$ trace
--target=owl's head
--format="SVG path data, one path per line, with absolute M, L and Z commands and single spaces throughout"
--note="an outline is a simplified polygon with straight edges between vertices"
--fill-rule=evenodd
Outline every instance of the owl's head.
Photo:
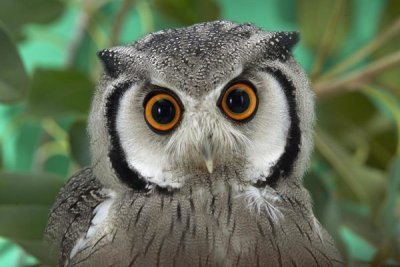
M 199 24 L 189 27 L 153 33 L 130 45 L 111 48 L 98 53 L 106 70 L 98 86 L 92 107 L 89 124 L 94 173 L 106 187 L 117 189 L 147 190 L 152 187 L 173 189 L 217 181 L 262 187 L 290 179 L 302 179 L 312 146 L 313 106 L 313 97 L 307 77 L 291 55 L 291 49 L 298 40 L 298 34 L 293 32 L 266 32 L 250 24 L 237 24 L 225 21 L 217 21 Z

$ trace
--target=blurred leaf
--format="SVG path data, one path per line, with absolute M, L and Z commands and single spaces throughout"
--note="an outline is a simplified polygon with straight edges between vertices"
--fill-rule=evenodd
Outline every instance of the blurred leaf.
M 392 95 L 388 92 L 371 87 L 366 87 L 362 92 L 367 95 L 380 111 L 390 119 L 392 119 L 395 123 L 397 131 L 397 153 L 400 154 L 400 102 Z
M 340 141 L 340 145 L 349 151 L 354 151 L 354 155 L 360 163 L 367 163 L 372 167 L 381 169 L 385 169 L 388 160 L 390 160 L 395 152 L 396 148 L 393 144 L 396 140 L 396 135 L 392 122 L 378 112 L 370 96 L 363 92 L 351 92 L 336 97 L 317 102 L 318 125 L 335 138 Z
M 43 264 L 45 264 L 51 266 L 57 266 L 57 262 L 55 258 L 55 253 L 53 253 L 45 241 L 41 240 L 37 241 L 19 240 L 17 242 L 24 250 L 37 259 Z
M 355 258 L 362 261 L 366 262 L 370 261 L 373 257 L 376 251 L 376 248 L 361 236 L 357 235 L 353 231 L 346 227 L 342 227 L 340 233 L 340 234 L 345 241 L 346 244 L 350 244 L 352 245 L 348 247 L 350 255 Z
M 205 0 L 201 1 L 191 0 L 155 0 L 155 5 L 160 11 L 162 13 L 174 19 L 183 24 L 188 25 L 200 22 L 206 21 L 210 21 L 218 19 L 220 15 L 220 9 L 218 4 L 213 0 Z
M 342 217 L 341 217 L 343 225 L 344 225 L 350 229 L 359 236 L 364 238 L 376 246 L 379 245 L 380 239 L 381 241 L 382 234 L 378 226 L 371 221 L 369 214 L 370 214 L 370 210 L 368 206 L 364 204 L 357 204 L 350 202 L 340 202 L 340 209 Z
M 376 109 L 366 96 L 358 92 L 352 92 L 347 94 L 338 96 L 333 98 L 325 99 L 317 102 L 318 124 L 328 131 L 333 136 L 350 144 L 354 144 L 354 140 L 353 140 L 355 127 L 363 129 L 365 131 L 364 126 L 368 124 L 371 117 L 376 113 Z M 366 137 L 357 133 L 357 139 L 364 138 Z M 353 107 L 357 106 L 357 108 Z
M 16 240 L 20 239 L 25 240 L 42 240 L 44 230 L 47 222 L 48 214 L 50 210 L 50 206 L 34 205 L 0 205 L 0 235 L 10 239 Z
M 88 77 L 81 73 L 73 70 L 58 70 L 40 69 L 34 72 L 32 87 L 28 100 L 28 107 L 29 111 L 38 116 L 48 116 L 52 117 L 71 114 L 86 114 L 88 111 L 94 87 L 94 84 L 90 81 Z
M 387 234 L 391 235 L 395 225 L 399 220 L 398 215 L 396 215 L 396 210 L 397 198 L 399 193 L 400 187 L 400 154 L 392 161 L 389 168 L 387 180 L 388 180 L 387 191 L 386 198 L 384 202 L 383 213 L 383 219 L 385 227 Z
M 308 0 L 300 0 L 296 1 L 297 9 L 297 15 L 300 31 L 302 34 L 302 40 L 309 48 L 315 51 L 318 50 L 321 43 L 321 38 L 327 30 L 332 30 L 331 27 L 337 26 L 333 33 L 331 41 L 329 44 L 329 51 L 333 54 L 340 49 L 343 44 L 349 30 L 352 16 L 351 1 L 330 1 Z M 333 21 L 337 25 L 328 25 L 332 18 L 332 11 L 336 8 L 339 3 L 343 4 L 340 11 L 341 16 Z
M 396 132 L 391 121 L 385 117 L 380 114 L 376 114 L 375 116 L 371 117 L 369 125 L 367 125 L 367 132 L 372 135 L 369 140 L 369 156 L 367 164 L 373 167 L 378 167 L 381 169 L 386 169 L 388 162 L 390 162 L 396 152 L 396 147 L 392 144 L 395 144 L 397 139 Z
M 90 164 L 89 138 L 86 130 L 87 124 L 86 120 L 74 122 L 69 131 L 69 140 L 71 152 L 73 159 L 82 167 L 86 166 Z
M 63 1 L 53 0 L 28 0 L 30 1 L 22 0 L 0 0 L 0 19 L 14 35 L 14 37 L 19 34 L 23 26 L 29 23 L 47 23 L 52 21 L 57 18 L 62 14 L 64 7 Z
M 383 12 L 384 16 L 382 16 L 382 27 L 386 26 L 393 21 L 398 18 L 399 18 L 400 10 L 400 2 L 397 0 L 387 0 L 387 2 L 385 10 Z
M 3 173 L 0 176 L 0 235 L 13 240 L 23 246 L 30 253 L 46 263 L 51 263 L 49 255 L 46 256 L 46 251 L 44 245 L 40 245 L 44 229 L 47 222 L 48 214 L 58 192 L 63 183 L 62 178 L 52 175 L 46 174 L 34 176 L 35 175 Z
M 0 205 L 44 205 L 49 206 L 53 203 L 58 192 L 65 181 L 61 178 L 55 175 L 47 174 L 36 175 L 30 174 L 6 173 L 0 173 Z
M 399 266 L 400 262 L 399 256 L 399 252 L 400 252 L 394 241 L 396 239 L 398 242 L 398 236 L 393 237 L 393 235 L 391 239 L 387 238 L 384 239 L 371 263 L 371 266 Z
M 70 159 L 68 155 L 58 154 L 52 154 L 54 155 L 49 155 L 49 156 L 44 163 L 43 167 L 45 172 L 51 173 L 64 177 L 68 176 L 70 164 Z
M 385 85 L 384 86 L 389 89 L 392 89 L 391 92 L 400 98 L 400 77 L 398 68 L 393 68 L 382 73 L 378 78 L 379 84 Z M 380 31 L 383 31 L 385 28 L 394 23 L 395 20 L 400 18 L 400 1 L 396 0 L 387 0 L 386 8 L 383 13 L 382 20 L 380 24 Z M 396 34 L 398 35 L 385 45 L 376 51 L 373 55 L 374 58 L 379 58 L 392 52 L 398 51 L 400 46 L 400 34 Z
M 1 23 L 0 24 L 0 57 L 1 61 L 0 68 L 0 102 L 6 103 L 10 103 L 15 102 L 21 99 L 25 95 L 28 88 L 29 81 L 29 77 L 25 71 L 23 64 L 19 55 L 15 44 Z
M 362 126 L 367 123 L 372 115 L 376 112 L 374 106 L 365 95 L 359 92 L 349 92 L 349 93 L 331 98 L 321 100 L 317 102 L 317 110 L 320 120 L 317 122 L 329 129 L 331 133 L 338 133 L 342 134 L 347 132 L 349 122 L 358 126 Z M 333 109 L 336 112 L 332 112 Z
M 371 205 L 378 203 L 382 196 L 384 191 L 384 181 L 381 172 L 376 169 L 373 169 L 362 165 L 358 162 L 354 160 L 352 156 L 330 135 L 325 131 L 319 128 L 316 135 L 315 134 L 316 147 L 318 151 L 332 166 L 339 175 L 340 180 L 337 181 L 338 189 L 342 196 L 350 200 L 362 203 L 367 203 Z

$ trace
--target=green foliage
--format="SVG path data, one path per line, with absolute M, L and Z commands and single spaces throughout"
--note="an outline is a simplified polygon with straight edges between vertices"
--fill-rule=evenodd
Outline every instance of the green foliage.
M 22 32 L 22 28 L 26 25 L 32 23 L 48 23 L 56 19 L 62 14 L 64 6 L 62 2 L 57 0 L 31 0 L 27 1 L 21 0 L 2 0 L 0 4 L 0 16 L 1 20 L 14 35 L 14 37 L 18 37 Z
M 54 260 L 49 257 L 46 246 L 41 239 L 48 212 L 60 187 L 73 172 L 90 163 L 89 142 L 86 130 L 87 114 L 95 85 L 102 69 L 94 52 L 127 40 L 132 40 L 150 31 L 222 18 L 243 22 L 252 21 L 269 30 L 300 30 L 302 39 L 295 53 L 310 75 L 317 97 L 317 124 L 315 136 L 315 150 L 310 170 L 303 181 L 313 197 L 315 214 L 331 234 L 349 266 L 395 266 L 400 264 L 400 193 L 400 74 L 400 1 L 394 0 L 353 1 L 285 0 L 255 1 L 241 0 L 151 0 L 105 0 L 97 1 L 75 0 L 1 0 L 0 5 L 0 104 L 0 181 L 0 235 L 18 244 L 43 264 L 54 264 Z M 45 55 L 49 64 L 39 64 L 32 51 Z M 62 64 L 53 57 L 63 55 Z M 20 170 L 30 171 L 21 175 Z M 29 65 L 29 72 L 23 68 Z M 42 47 L 50 48 L 44 52 Z
M 302 0 L 296 2 L 299 26 L 303 42 L 310 48 L 316 51 L 321 47 L 321 38 L 326 30 L 329 29 L 334 33 L 328 36 L 330 42 L 322 44 L 324 45 L 323 49 L 330 49 L 332 53 L 336 53 L 343 45 L 349 31 L 352 17 L 351 2 L 342 0 L 336 1 L 303 0 Z M 311 16 L 309 10 L 319 10 Z
M 0 234 L 6 237 L 17 240 L 21 239 L 34 240 L 40 240 L 43 235 L 44 225 L 46 225 L 46 219 L 48 212 L 48 207 L 34 206 L 29 205 L 21 206 L 8 205 L 0 207 L 0 213 L 2 214 L 0 222 Z
M 391 162 L 388 173 L 387 178 L 388 183 L 386 193 L 385 199 L 383 203 L 381 211 L 382 211 L 381 218 L 382 218 L 382 222 L 385 226 L 385 232 L 389 235 L 396 235 L 396 227 L 398 227 L 399 217 L 400 216 L 396 216 L 396 212 L 397 204 L 396 206 L 398 195 L 398 188 L 400 188 L 400 155 Z M 400 240 L 396 239 L 398 249 L 400 244 Z
M 218 4 L 213 0 L 206 0 L 202 1 L 194 0 L 156 0 L 156 7 L 164 14 L 171 17 L 180 23 L 188 25 L 204 21 L 209 21 L 218 19 L 220 14 L 220 9 Z
M 0 22 L 0 56 L 1 60 L 0 69 L 0 101 L 4 103 L 10 103 L 15 102 L 21 99 L 25 94 L 28 88 L 29 78 L 26 73 L 23 65 L 14 42 L 12 40 L 8 32 Z
M 84 167 L 90 164 L 89 141 L 86 129 L 87 121 L 85 120 L 79 120 L 74 123 L 71 127 L 68 133 L 70 146 L 70 152 L 73 158 L 79 166 Z
M 25 248 L 25 250 L 33 254 L 44 263 L 53 263 L 52 259 L 48 256 L 48 248 L 42 240 L 44 228 L 46 224 L 49 210 L 53 203 L 58 192 L 64 181 L 59 177 L 49 174 L 37 174 L 1 173 L 0 178 L 0 235 L 11 239 L 17 242 Z
M 0 205 L 21 205 L 19 206 L 27 205 L 51 206 L 54 201 L 56 195 L 60 188 L 63 184 L 64 180 L 52 174 L 30 174 L 8 173 L 3 172 L 1 175 L 0 186 Z
M 34 114 L 40 116 L 46 116 L 55 117 L 72 113 L 87 114 L 90 100 L 93 92 L 94 84 L 90 81 L 86 75 L 72 70 L 47 70 L 39 69 L 33 74 L 32 85 L 32 89 L 28 98 L 28 110 Z

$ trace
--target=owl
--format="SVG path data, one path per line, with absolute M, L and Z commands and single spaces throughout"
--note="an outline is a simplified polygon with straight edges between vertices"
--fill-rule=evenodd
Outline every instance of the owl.
M 302 178 L 307 167 L 313 144 L 314 98 L 307 76 L 292 56 L 291 50 L 299 38 L 297 32 L 267 32 L 251 24 L 239 24 L 227 21 L 213 21 L 182 28 L 165 30 L 149 34 L 132 44 L 103 50 L 97 54 L 104 65 L 104 72 L 97 86 L 90 113 L 88 127 L 92 157 L 91 165 L 72 176 L 60 192 L 49 216 L 45 236 L 52 244 L 61 266 L 342 266 L 343 264 L 331 238 L 315 218 L 309 194 L 302 184 Z

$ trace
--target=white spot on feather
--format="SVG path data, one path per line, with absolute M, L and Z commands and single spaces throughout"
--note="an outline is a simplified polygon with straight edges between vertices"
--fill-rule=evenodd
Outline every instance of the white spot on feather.
M 263 189 L 259 189 L 253 186 L 250 186 L 245 189 L 243 193 L 237 196 L 243 196 L 247 200 L 249 209 L 256 212 L 258 214 L 265 212 L 272 220 L 275 223 L 279 222 L 284 216 L 280 209 L 280 208 L 275 204 L 281 200 L 280 196 L 272 188 L 268 187 Z
M 70 254 L 69 259 L 72 259 L 87 243 L 95 234 L 106 219 L 109 213 L 110 208 L 114 202 L 116 196 L 116 192 L 111 191 L 107 194 L 109 198 L 104 201 L 97 206 L 94 210 L 93 212 L 94 216 L 91 222 L 91 226 L 89 228 L 86 234 L 85 234 L 80 238 L 77 241 Z M 68 261 L 67 261 L 65 266 L 69 265 L 68 264 Z

